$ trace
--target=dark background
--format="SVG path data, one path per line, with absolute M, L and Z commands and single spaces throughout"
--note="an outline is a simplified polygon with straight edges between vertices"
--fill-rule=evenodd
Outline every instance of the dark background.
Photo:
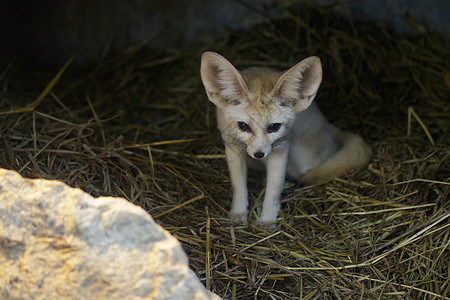
M 54 0 L 26 1 L 5 0 L 0 3 L 0 58 L 2 63 L 7 63 L 16 57 L 27 63 L 36 65 L 61 64 L 70 57 L 74 57 L 76 62 L 83 63 L 100 59 L 107 54 L 122 50 L 128 46 L 146 41 L 148 47 L 168 49 L 178 47 L 185 43 L 201 42 L 229 29 L 243 29 L 269 15 L 275 17 L 283 11 L 284 4 L 292 1 L 226 0 L 136 0 L 129 1 L 113 0 L 91 0 L 61 1 Z M 396 1 L 382 0 L 343 1 L 334 1 L 336 11 L 346 16 L 371 20 L 384 23 L 395 31 L 412 33 L 430 28 L 435 31 L 450 32 L 450 1 L 434 0 L 400 0 Z M 313 0 L 318 3 L 331 3 L 331 1 Z M 414 20 L 414 26 L 407 20 Z

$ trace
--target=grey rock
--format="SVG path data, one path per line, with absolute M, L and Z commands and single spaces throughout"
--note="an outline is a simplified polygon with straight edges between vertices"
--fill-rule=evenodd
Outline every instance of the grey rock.
M 72 188 L 60 182 L 40 179 L 24 179 L 15 171 L 0 169 L 0 299 L 198 299 L 221 299 L 216 295 L 208 292 L 188 266 L 188 260 L 178 241 L 160 226 L 142 209 L 120 198 L 106 197 L 94 198 L 78 189 Z

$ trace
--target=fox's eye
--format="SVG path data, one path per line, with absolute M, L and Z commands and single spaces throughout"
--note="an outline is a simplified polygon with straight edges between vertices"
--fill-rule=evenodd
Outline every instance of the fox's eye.
M 281 123 L 274 123 L 270 124 L 267 128 L 267 132 L 269 133 L 273 133 L 276 132 L 280 129 L 281 125 Z
M 251 132 L 251 128 L 250 127 L 247 123 L 240 121 L 239 120 L 238 125 L 239 129 L 244 132 Z

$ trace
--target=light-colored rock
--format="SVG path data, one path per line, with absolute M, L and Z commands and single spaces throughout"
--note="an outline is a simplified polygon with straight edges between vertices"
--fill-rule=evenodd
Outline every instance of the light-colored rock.
M 38 179 L 24 179 L 14 171 L 0 169 L 0 299 L 199 299 L 219 299 L 219 297 L 207 291 L 195 275 L 188 267 L 186 256 L 177 240 L 153 221 L 144 210 L 120 198 L 105 197 L 94 198 L 78 189 L 71 188 L 61 182 Z

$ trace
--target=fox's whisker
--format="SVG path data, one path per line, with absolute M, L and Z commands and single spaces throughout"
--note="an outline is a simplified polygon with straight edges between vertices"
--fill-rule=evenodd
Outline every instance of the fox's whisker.
M 272 148 L 274 148 L 281 144 L 281 143 L 285 141 L 289 138 L 289 134 L 282 136 L 276 140 L 272 143 Z
M 247 148 L 247 144 L 235 137 L 230 137 L 229 140 L 231 143 L 235 145 L 244 150 L 248 149 Z
M 239 140 L 235 139 L 234 141 L 233 139 L 233 143 L 241 148 L 245 150 L 247 147 L 247 145 L 243 142 Z

